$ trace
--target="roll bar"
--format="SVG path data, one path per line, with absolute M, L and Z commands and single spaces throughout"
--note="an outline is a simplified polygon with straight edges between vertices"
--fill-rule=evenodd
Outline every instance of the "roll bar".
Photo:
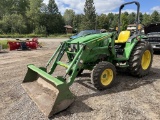
M 139 20 L 139 16 L 140 6 L 139 2 L 135 1 L 131 2 L 128 2 L 121 5 L 119 9 L 119 15 L 118 28 L 118 33 L 120 33 L 121 29 L 120 30 L 121 22 L 121 11 L 124 7 L 125 6 L 129 4 L 131 4 L 135 3 L 137 6 L 137 10 L 136 23 L 136 34 L 138 34 L 138 30 Z

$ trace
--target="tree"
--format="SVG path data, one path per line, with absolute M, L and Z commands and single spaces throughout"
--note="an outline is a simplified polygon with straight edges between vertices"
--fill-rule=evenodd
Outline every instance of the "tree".
M 45 16 L 46 21 L 44 27 L 45 25 L 47 34 L 59 33 L 63 33 L 65 29 L 64 28 L 64 21 L 58 9 L 57 5 L 54 0 L 49 0 L 48 9 L 48 11 L 46 15 Z
M 11 14 L 13 10 L 12 7 L 14 3 L 14 0 L 0 0 L 0 16 L 3 17 L 3 15 L 7 14 Z
M 59 12 L 56 2 L 55 4 L 55 0 L 49 0 L 48 8 L 48 12 L 51 14 L 59 14 Z
M 29 1 L 27 0 L 14 0 L 12 7 L 12 12 L 18 14 L 22 14 L 20 15 L 25 16 L 26 12 L 26 11 L 29 7 Z
M 29 18 L 25 21 L 27 21 L 28 31 L 29 33 L 34 32 L 35 28 L 39 26 L 40 12 L 41 14 L 40 10 L 43 0 L 29 0 L 29 9 L 27 11 L 27 18 Z
M 160 22 L 160 16 L 158 12 L 159 11 L 154 11 L 151 15 L 151 23 L 155 23 Z
M 124 16 L 128 16 L 130 14 L 127 12 L 122 13 L 126 15 Z
M 117 14 L 115 14 L 112 21 L 111 22 L 110 27 L 116 29 L 117 26 L 118 28 L 118 19 L 119 15 Z
M 142 23 L 143 19 L 143 15 L 140 11 L 139 16 L 139 22 Z
M 126 30 L 128 25 L 128 19 L 126 14 L 122 14 L 121 17 L 121 24 L 122 22 L 121 30 Z
M 40 9 L 41 13 L 47 14 L 48 12 L 48 6 L 44 3 L 43 2 Z
M 151 22 L 150 15 L 149 15 L 145 13 L 143 16 L 142 24 L 146 26 L 150 24 Z
M 128 23 L 130 24 L 134 24 L 136 19 L 136 15 L 133 11 L 132 13 L 128 15 Z
M 63 17 L 65 21 L 66 26 L 67 25 L 69 25 L 73 26 L 73 21 L 75 14 L 75 12 L 71 9 L 66 9 L 65 13 L 64 11 L 64 16 Z
M 107 17 L 108 17 L 109 21 L 108 20 L 109 28 L 113 27 L 112 24 L 112 23 L 114 19 L 114 14 L 113 13 L 109 13 Z M 118 23 L 118 18 L 117 21 Z
M 14 14 L 10 15 L 4 15 L 2 21 L 0 21 L 0 27 L 3 32 L 7 34 L 8 33 L 21 33 L 19 34 L 24 33 L 26 32 L 26 26 L 23 18 L 22 15 Z
M 95 10 L 96 12 L 93 0 L 86 0 L 84 7 L 84 14 L 85 12 L 83 24 L 83 29 L 95 29 L 96 19 L 96 15 Z
M 26 11 L 29 6 L 29 4 L 28 0 L 1 0 L 0 3 L 0 18 L 4 17 L 3 16 L 3 15 L 8 14 L 16 14 L 14 13 L 19 14 L 20 14 L 24 16 L 25 16 Z
M 29 6 L 29 4 L 28 0 L 1 0 L 0 3 L 0 10 L 1 8 L 0 15 L 1 31 L 5 33 L 25 33 L 26 31 L 26 25 L 25 18 L 27 18 L 26 15 L 26 11 Z
M 108 25 L 109 21 L 109 20 L 106 14 L 100 14 L 102 15 L 98 16 L 97 24 L 97 28 L 102 29 L 108 29 L 109 27 L 109 23 Z
M 29 0 L 29 9 L 27 10 L 27 14 L 30 18 L 30 16 L 34 17 L 39 14 L 40 14 L 40 10 L 43 0 Z
M 82 14 L 78 14 L 74 16 L 73 23 L 73 28 L 75 29 L 75 33 L 76 32 L 81 30 L 81 27 L 84 15 Z

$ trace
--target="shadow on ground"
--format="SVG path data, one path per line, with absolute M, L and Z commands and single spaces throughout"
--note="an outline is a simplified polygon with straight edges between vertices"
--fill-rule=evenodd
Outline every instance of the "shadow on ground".
M 117 74 L 116 78 L 117 82 L 112 88 L 102 91 L 98 91 L 91 83 L 89 77 L 90 79 L 90 73 L 85 73 L 80 76 L 80 79 L 75 81 L 76 82 L 79 84 L 80 84 L 88 89 L 90 89 L 90 90 L 95 92 L 90 94 L 85 95 L 77 96 L 74 103 L 70 106 L 70 108 L 63 111 L 56 115 L 55 118 L 59 118 L 58 117 L 71 115 L 75 113 L 86 112 L 90 112 L 94 110 L 83 102 L 85 100 L 92 97 L 102 96 L 103 95 L 116 93 L 124 91 L 129 91 L 146 85 L 151 84 L 156 81 L 160 78 L 160 74 L 158 74 L 158 71 L 160 71 L 160 69 L 156 68 L 152 68 L 149 74 L 146 76 L 142 78 L 133 77 L 128 74 L 124 73 Z M 73 113 L 72 106 L 74 106 L 74 111 Z M 87 77 L 88 79 L 85 78 Z M 52 117 L 51 119 L 53 119 Z
M 160 55 L 160 50 L 158 51 L 154 51 L 154 55 Z
M 9 51 L 0 51 L 0 55 L 1 54 L 9 53 Z

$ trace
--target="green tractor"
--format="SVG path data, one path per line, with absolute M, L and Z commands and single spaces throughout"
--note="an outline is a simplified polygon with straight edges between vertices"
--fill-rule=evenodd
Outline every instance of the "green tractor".
M 91 74 L 91 81 L 95 87 L 99 90 L 104 90 L 113 86 L 116 80 L 116 68 L 128 69 L 131 75 L 138 77 L 142 77 L 148 74 L 150 70 L 152 62 L 153 56 L 153 50 L 151 46 L 148 42 L 143 41 L 143 35 L 141 35 L 138 29 L 139 19 L 139 12 L 140 4 L 137 2 L 128 2 L 120 6 L 119 13 L 119 26 L 118 32 L 112 32 L 88 35 L 83 36 L 75 39 L 70 39 L 61 43 L 53 55 L 47 63 L 46 67 L 42 67 L 38 68 L 32 64 L 28 65 L 28 71 L 23 81 L 22 85 L 23 87 L 29 95 L 35 102 L 39 108 L 46 116 L 50 117 L 54 114 L 59 112 L 67 108 L 74 100 L 74 96 L 69 89 L 69 88 L 73 83 L 76 77 L 84 71 L 82 70 L 88 70 L 92 71 Z M 130 31 L 120 31 L 120 25 L 121 21 L 120 19 L 121 15 L 121 11 L 125 5 L 129 4 L 133 4 L 133 3 L 137 5 L 136 29 L 136 33 L 133 35 L 131 35 Z M 61 66 L 67 69 L 64 75 L 56 77 L 53 77 L 53 74 L 57 66 Z M 62 56 L 66 55 L 69 61 L 67 62 L 62 61 Z M 51 65 L 50 69 L 48 70 L 48 65 Z M 118 39 L 116 39 L 118 35 Z

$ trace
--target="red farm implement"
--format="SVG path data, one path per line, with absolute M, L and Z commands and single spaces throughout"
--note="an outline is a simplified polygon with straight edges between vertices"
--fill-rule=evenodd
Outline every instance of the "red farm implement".
M 23 40 L 15 39 L 18 41 L 9 41 L 8 43 L 10 51 L 13 50 L 24 50 L 37 49 L 37 48 L 42 46 L 39 45 L 38 38 L 34 38 L 30 41 L 29 39 Z

